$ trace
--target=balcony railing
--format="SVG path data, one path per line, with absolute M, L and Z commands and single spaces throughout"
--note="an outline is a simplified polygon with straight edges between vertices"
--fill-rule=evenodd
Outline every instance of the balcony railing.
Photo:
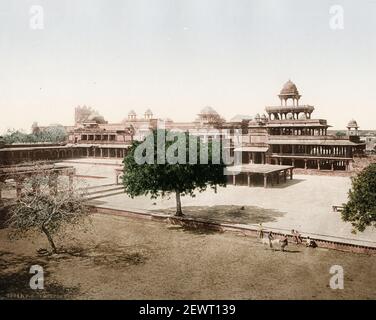
M 131 140 L 120 141 L 112 140 L 79 140 L 78 142 L 77 140 L 77 144 L 111 144 L 124 144 L 130 142 Z
M 326 157 L 345 158 L 349 158 L 350 156 L 343 154 L 336 154 L 318 153 L 271 153 L 270 155 L 273 157 L 285 157 L 283 156 L 290 157 Z
M 315 135 L 311 136 L 303 135 L 269 135 L 269 140 L 286 140 L 286 139 L 303 140 L 349 140 L 349 136 L 344 136 L 324 135 Z

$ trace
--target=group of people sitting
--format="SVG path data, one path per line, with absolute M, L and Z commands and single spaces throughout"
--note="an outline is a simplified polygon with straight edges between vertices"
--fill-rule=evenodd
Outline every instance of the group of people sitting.
M 291 230 L 291 233 L 296 244 L 297 245 L 303 244 L 303 240 L 300 233 L 296 230 L 292 229 L 294 230 Z M 307 235 L 305 242 L 305 246 L 307 247 L 316 248 L 317 246 L 316 242 L 308 236 Z M 288 238 L 287 234 L 284 234 L 281 240 L 280 238 L 279 241 L 282 251 L 284 251 L 284 249 L 288 244 Z M 272 247 L 272 243 L 275 239 L 274 235 L 272 231 L 268 232 L 268 237 L 270 245 Z M 259 234 L 259 238 L 262 239 L 264 238 L 264 231 L 261 223 L 260 225 Z
M 291 233 L 292 233 L 294 239 L 296 244 L 298 245 L 303 243 L 303 241 L 300 234 L 297 230 L 292 229 Z M 313 247 L 313 248 L 317 247 L 317 245 L 315 241 L 308 236 L 306 237 L 306 241 L 305 243 L 306 247 Z

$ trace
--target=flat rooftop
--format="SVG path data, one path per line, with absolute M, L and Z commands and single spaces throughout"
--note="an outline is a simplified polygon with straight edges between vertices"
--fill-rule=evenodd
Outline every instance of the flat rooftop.
M 268 174 L 285 170 L 293 169 L 294 167 L 295 166 L 281 165 L 261 164 L 243 164 L 245 165 L 226 167 L 227 171 L 232 172 L 244 172 L 249 173 L 264 174 Z

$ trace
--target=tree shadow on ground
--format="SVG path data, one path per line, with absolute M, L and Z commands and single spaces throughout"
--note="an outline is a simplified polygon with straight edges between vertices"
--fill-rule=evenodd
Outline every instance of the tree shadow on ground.
M 47 261 L 45 258 L 17 255 L 10 252 L 0 252 L 0 264 L 1 268 L 0 277 L 0 299 L 70 299 L 79 293 L 79 287 L 66 287 L 51 279 Z M 43 267 L 44 277 L 44 289 L 31 289 L 30 284 L 30 279 L 34 274 L 30 273 L 30 266 L 37 265 Z
M 285 213 L 280 212 L 272 209 L 265 209 L 260 207 L 254 206 L 228 205 L 218 205 L 214 206 L 186 206 L 182 208 L 186 217 L 193 218 L 199 218 L 208 220 L 212 220 L 220 222 L 227 222 L 239 224 L 256 224 L 260 223 L 273 222 L 277 220 L 277 218 L 282 217 Z M 166 208 L 158 211 L 173 215 L 177 209 L 174 208 Z
M 69 262 L 68 266 L 72 266 L 82 265 L 86 267 L 95 267 L 125 269 L 129 266 L 144 264 L 150 255 L 150 251 L 146 246 L 138 245 L 128 246 L 130 247 L 115 245 L 109 242 L 103 242 L 90 247 L 76 247 L 72 246 L 68 247 L 60 248 L 58 254 L 52 254 L 44 249 L 39 249 L 40 255 L 36 252 L 35 256 L 20 255 L 10 252 L 0 251 L 0 299 L 71 299 L 80 293 L 80 287 L 76 286 L 68 287 L 54 280 L 52 275 L 55 267 L 59 264 Z M 43 268 L 44 276 L 44 290 L 34 290 L 30 288 L 30 280 L 33 275 L 29 272 L 32 265 L 38 265 Z
M 119 268 L 145 263 L 150 254 L 150 250 L 145 246 L 140 245 L 124 246 L 105 241 L 104 241 L 95 245 L 88 247 L 72 246 L 68 246 L 60 248 L 58 254 L 47 254 L 48 262 L 68 260 L 74 263 L 82 263 L 86 265 L 90 265 Z
M 221 233 L 223 232 L 221 228 L 214 228 L 216 227 L 211 228 L 200 226 L 193 226 L 179 225 L 176 225 L 172 226 L 168 226 L 167 228 L 168 230 L 183 231 L 181 232 L 197 235 L 210 235 L 214 234 Z
M 106 265 L 114 267 L 124 267 L 132 265 L 138 265 L 146 262 L 150 254 L 149 250 L 146 247 L 133 245 L 134 246 L 123 246 L 117 245 L 115 248 L 113 243 L 107 242 L 101 242 L 93 247 L 82 250 L 82 248 L 70 248 L 66 250 L 69 254 L 74 255 L 83 259 L 88 259 L 93 262 L 96 266 L 101 265 Z
M 292 180 L 287 180 L 286 183 L 274 184 L 271 188 L 281 189 L 290 187 L 291 186 L 302 182 L 306 180 L 304 179 L 295 179 L 295 178 Z
M 283 251 L 279 249 L 271 249 L 276 252 L 287 253 L 301 253 L 301 251 L 297 250 L 292 250 L 286 249 Z

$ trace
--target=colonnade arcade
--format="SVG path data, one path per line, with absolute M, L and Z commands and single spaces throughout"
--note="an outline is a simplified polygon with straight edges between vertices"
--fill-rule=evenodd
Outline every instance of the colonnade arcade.
M 311 127 L 300 127 L 302 128 L 297 127 L 293 127 L 289 128 L 285 127 L 281 128 L 277 128 L 273 127 L 275 128 L 269 128 L 268 130 L 268 134 L 271 135 L 282 135 L 309 136 L 326 136 L 327 134 L 327 128 L 325 127 L 317 127 L 319 128 Z
M 303 105 L 299 106 L 267 106 L 265 109 L 268 114 L 268 116 L 269 120 L 302 120 L 311 119 L 311 116 L 314 110 L 314 107 L 309 105 Z
M 60 160 L 78 158 L 86 157 L 117 158 L 123 158 L 126 154 L 127 146 L 118 146 L 110 147 L 99 145 L 93 145 L 85 146 L 82 145 L 78 146 L 47 147 L 44 148 L 40 147 L 16 148 L 18 147 L 12 148 L 0 149 L 0 165 L 7 165 L 25 162 L 40 161 Z
M 308 170 L 330 170 L 332 171 L 336 170 L 343 171 L 347 171 L 351 170 L 352 163 L 352 159 L 331 159 L 323 158 L 324 159 L 316 158 L 291 158 L 277 157 L 273 157 L 269 160 L 271 164 L 282 165 L 291 165 L 297 168 Z
M 288 144 L 284 145 L 280 144 L 278 145 L 272 145 L 271 148 L 272 154 L 277 153 L 281 155 L 298 155 L 317 156 L 324 155 L 322 156 L 339 157 L 351 157 L 354 152 L 353 147 L 349 146 L 336 146 L 314 145 L 298 145 Z
M 312 113 L 311 111 L 307 112 L 299 111 L 289 111 L 287 112 L 269 112 L 268 115 L 269 120 L 295 120 L 311 119 L 311 115 Z
M 115 148 L 111 148 L 99 146 L 93 146 L 89 147 L 85 147 L 85 149 L 84 156 L 88 157 L 101 158 L 124 158 L 127 153 L 127 148 L 119 148 L 121 147 Z
M 259 164 L 242 164 L 244 165 L 238 166 L 227 167 L 226 169 L 229 174 L 228 177 L 228 182 L 234 185 L 246 185 L 249 187 L 261 184 L 266 188 L 273 185 L 287 182 L 287 175 L 292 181 L 293 177 L 293 171 L 294 167 L 289 165 L 281 165 Z
M 80 148 L 70 147 L 63 146 L 65 147 L 49 147 L 41 148 L 43 147 L 17 148 L 12 148 L 8 150 L 6 149 L 0 150 L 0 155 L 2 159 L 1 164 L 7 164 L 25 162 L 31 161 L 50 160 L 54 160 L 72 158 L 78 158 L 84 155 Z

